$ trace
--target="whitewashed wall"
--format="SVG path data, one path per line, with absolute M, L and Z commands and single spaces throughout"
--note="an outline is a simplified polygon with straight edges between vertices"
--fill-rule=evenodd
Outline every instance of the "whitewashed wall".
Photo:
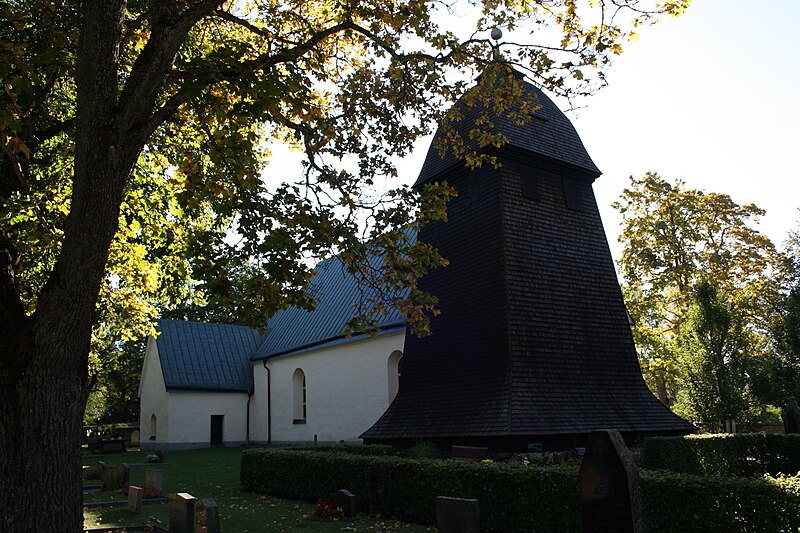
M 271 413 L 272 440 L 273 444 L 304 442 L 313 442 L 316 434 L 319 443 L 344 441 L 353 442 L 383 414 L 390 402 L 389 357 L 394 352 L 403 350 L 405 330 L 297 354 L 270 359 L 267 364 L 270 369 L 272 406 Z M 259 360 L 254 365 L 254 393 L 251 405 L 251 441 L 263 443 L 268 442 L 267 417 L 267 372 Z M 293 424 L 292 377 L 297 368 L 302 369 L 306 376 L 307 414 L 306 424 Z
M 157 347 L 156 340 L 150 337 L 147 343 L 138 393 L 140 400 L 140 443 L 142 449 L 156 449 L 169 442 L 169 420 L 168 399 Z M 150 440 L 151 416 L 155 414 L 157 420 L 156 441 Z
M 164 448 L 181 449 L 204 447 L 210 446 L 210 415 L 223 415 L 223 444 L 227 446 L 246 444 L 247 401 L 249 396 L 245 393 L 239 393 L 188 391 L 174 391 L 169 393 L 169 445 Z

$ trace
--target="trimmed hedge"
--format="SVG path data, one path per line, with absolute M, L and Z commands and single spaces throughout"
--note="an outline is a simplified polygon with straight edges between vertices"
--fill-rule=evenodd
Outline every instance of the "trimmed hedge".
M 581 528 L 579 478 L 576 468 L 560 467 L 538 467 L 513 464 L 487 464 L 380 456 L 335 454 L 310 451 L 272 448 L 247 450 L 243 453 L 240 476 L 242 486 L 247 490 L 278 496 L 311 501 L 344 487 L 357 495 L 359 511 L 380 514 L 410 522 L 424 524 L 435 524 L 435 496 L 451 496 L 478 499 L 480 503 L 482 532 L 579 532 Z M 642 475 L 643 506 L 646 529 L 659 532 L 753 531 L 774 532 L 800 530 L 800 478 L 727 478 L 644 471 Z
M 683 437 L 652 437 L 646 439 L 643 461 L 643 468 L 701 475 L 727 475 L 750 476 L 766 474 L 797 474 L 800 470 L 800 435 L 789 435 L 756 433 L 747 434 L 691 435 Z
M 468 463 L 442 460 L 336 454 L 273 448 L 244 450 L 242 458 L 240 478 L 243 489 L 271 495 L 312 501 L 340 488 L 345 488 L 356 494 L 359 511 L 398 518 L 412 523 L 435 524 L 435 497 L 443 495 L 480 499 L 482 531 L 510 532 L 517 531 L 580 531 L 579 486 L 576 471 L 571 468 L 543 468 L 511 465 Z
M 389 445 L 384 445 L 372 444 L 368 445 L 356 444 L 336 444 L 334 445 L 313 445 L 289 446 L 281 449 L 287 450 L 308 451 L 324 453 L 342 453 L 350 455 L 383 456 L 395 456 L 395 449 Z
M 753 532 L 776 533 L 800 530 L 800 477 L 714 477 L 664 472 L 642 471 L 642 499 L 646 530 L 654 532 L 676 533 L 691 532 Z

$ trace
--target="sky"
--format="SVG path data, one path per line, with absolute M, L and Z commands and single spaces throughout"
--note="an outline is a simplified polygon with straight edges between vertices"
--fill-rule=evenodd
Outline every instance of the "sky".
M 780 247 L 790 229 L 800 229 L 800 169 L 796 162 L 800 155 L 800 58 L 795 36 L 800 28 L 800 0 L 696 0 L 684 15 L 641 30 L 639 42 L 628 43 L 623 54 L 616 58 L 607 78 L 609 85 L 596 94 L 576 102 L 581 109 L 568 113 L 593 160 L 603 173 L 593 186 L 613 257 L 620 258 L 621 217 L 610 205 L 619 198 L 631 175 L 639 177 L 652 170 L 672 182 L 679 177 L 691 188 L 730 195 L 739 204 L 753 203 L 767 211 L 756 227 Z M 420 138 L 413 153 L 398 164 L 400 181 L 409 185 L 416 180 L 432 138 Z M 272 160 L 292 156 L 280 149 Z M 568 104 L 555 100 L 566 110 Z

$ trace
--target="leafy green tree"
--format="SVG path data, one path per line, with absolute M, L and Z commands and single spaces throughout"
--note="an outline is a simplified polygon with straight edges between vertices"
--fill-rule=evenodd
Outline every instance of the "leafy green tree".
M 714 283 L 701 279 L 691 292 L 691 302 L 685 318 L 679 328 L 677 341 L 678 351 L 677 358 L 678 376 L 682 385 L 678 392 L 674 410 L 706 431 L 719 432 L 727 431 L 726 421 L 733 420 L 742 425 L 750 406 L 748 379 L 746 367 L 747 353 L 750 349 L 744 316 Z
M 676 338 L 681 324 L 685 321 L 692 299 L 692 288 L 704 279 L 713 284 L 730 300 L 736 312 L 747 318 L 747 329 L 752 334 L 751 355 L 765 354 L 768 342 L 768 326 L 780 287 L 773 275 L 783 260 L 768 237 L 759 233 L 752 225 L 765 212 L 753 204 L 739 205 L 727 195 L 691 189 L 679 180 L 672 184 L 655 173 L 648 173 L 642 178 L 631 178 L 631 186 L 623 191 L 621 199 L 613 205 L 622 214 L 624 226 L 620 239 L 624 249 L 619 264 L 623 280 L 623 290 L 629 310 L 635 322 L 634 332 L 644 376 L 649 386 L 665 404 L 671 405 L 679 391 Z
M 775 304 L 775 312 L 769 331 L 771 337 L 773 356 L 762 362 L 754 376 L 756 380 L 755 391 L 764 402 L 785 408 L 791 397 L 800 398 L 800 231 L 792 231 L 786 243 L 786 257 L 783 269 L 779 276 L 783 289 Z
M 408 153 L 415 139 L 429 132 L 448 102 L 461 94 L 478 69 L 486 72 L 478 86 L 498 111 L 526 120 L 513 103 L 520 85 L 483 36 L 494 25 L 518 33 L 520 45 L 507 45 L 505 53 L 539 83 L 564 95 L 588 93 L 603 82 L 602 71 L 637 27 L 662 14 L 680 15 L 690 0 L 590 2 L 572 0 L 520 2 L 485 0 L 475 10 L 474 36 L 463 39 L 439 25 L 440 4 L 417 1 L 331 2 L 320 0 L 225 2 L 221 0 L 9 0 L 0 4 L 0 145 L 0 443 L 0 503 L 3 531 L 77 531 L 81 530 L 80 429 L 94 357 L 100 362 L 113 344 L 148 332 L 159 307 L 202 298 L 197 285 L 224 262 L 252 264 L 257 272 L 248 286 L 254 310 L 246 316 L 255 323 L 288 304 L 313 305 L 303 289 L 310 276 L 309 259 L 344 250 L 354 272 L 362 272 L 367 241 L 387 257 L 381 288 L 411 287 L 412 291 L 399 304 L 420 332 L 436 300 L 414 289 L 421 271 L 445 263 L 433 249 L 401 239 L 406 227 L 445 217 L 444 203 L 452 191 L 444 185 L 416 193 L 401 188 L 377 197 L 375 181 L 395 174 L 393 160 Z M 265 172 L 271 141 L 287 142 L 306 154 L 306 171 L 298 180 Z M 476 121 L 474 137 L 481 144 L 503 142 L 488 123 Z M 458 150 L 472 165 L 483 161 L 458 138 L 441 147 Z

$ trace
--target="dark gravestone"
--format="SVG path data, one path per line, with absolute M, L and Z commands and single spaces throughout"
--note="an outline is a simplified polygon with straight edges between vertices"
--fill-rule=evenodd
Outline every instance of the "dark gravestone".
M 169 494 L 169 533 L 194 533 L 195 518 L 194 507 L 196 498 L 187 493 Z
M 196 528 L 195 533 L 220 533 L 221 529 L 219 513 L 217 504 L 213 499 L 207 498 L 201 501 L 196 512 Z
M 356 506 L 356 496 L 344 489 L 341 489 L 329 494 L 329 502 L 336 508 L 341 508 L 345 517 L 352 518 L 356 517 L 357 513 Z
M 143 497 L 144 489 L 141 487 L 130 485 L 128 489 L 128 499 L 127 508 L 129 512 L 136 513 L 140 513 L 142 508 Z
M 790 404 L 789 408 L 781 412 L 784 428 L 784 432 L 787 434 L 793 434 L 800 433 L 800 409 L 795 398 L 790 398 Z
M 439 533 L 480 533 L 480 519 L 479 502 L 475 499 L 467 499 L 439 496 L 436 501 L 437 529 Z
M 106 463 L 102 461 L 98 461 L 97 466 L 97 473 L 98 479 L 102 480 L 105 476 L 106 472 L 106 467 L 107 467 Z
M 117 476 L 119 483 L 123 486 L 130 481 L 130 466 L 126 463 L 122 463 L 117 466 Z
M 643 533 L 639 473 L 632 456 L 618 431 L 614 430 L 599 430 L 591 433 L 588 439 L 586 450 L 580 469 L 582 520 L 584 533 Z

